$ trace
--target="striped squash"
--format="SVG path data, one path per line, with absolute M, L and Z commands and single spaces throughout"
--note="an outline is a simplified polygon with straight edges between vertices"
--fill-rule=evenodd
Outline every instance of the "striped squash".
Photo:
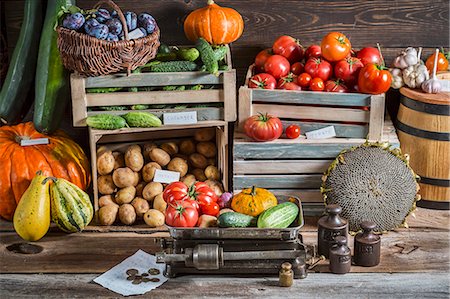
M 295 220 L 299 213 L 299 207 L 295 204 L 291 202 L 284 202 L 268 209 L 263 212 L 258 218 L 257 224 L 258 228 L 280 228 L 278 229 L 287 228 Z
M 51 207 L 51 211 L 52 221 L 62 230 L 66 232 L 77 232 L 82 230 L 89 224 L 93 217 L 93 208 L 88 194 L 74 184 L 62 178 L 52 178 L 53 182 L 50 187 Z

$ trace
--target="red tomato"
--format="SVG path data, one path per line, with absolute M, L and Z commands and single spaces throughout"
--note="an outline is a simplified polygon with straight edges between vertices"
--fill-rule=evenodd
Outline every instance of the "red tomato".
M 295 82 L 297 78 L 297 76 L 292 73 L 287 74 L 289 75 L 280 78 L 277 83 L 277 89 L 285 89 L 284 86 L 286 83 Z
M 302 60 L 304 55 L 304 50 L 299 41 L 294 38 L 290 36 L 285 35 L 277 38 L 274 43 L 272 49 L 274 54 L 280 55 L 285 57 L 291 63 L 297 62 Z
M 271 89 L 275 89 L 277 83 L 275 78 L 271 75 L 266 73 L 261 73 L 251 77 L 249 81 L 249 88 Z
M 220 209 L 219 204 L 218 204 L 214 202 L 208 205 L 202 205 L 200 206 L 200 210 L 202 214 L 210 215 L 216 217 L 219 213 Z
M 357 82 L 358 78 L 358 75 L 360 70 L 363 66 L 362 62 L 357 58 L 351 57 L 350 57 L 336 63 L 335 68 L 334 66 L 334 71 L 336 78 L 340 79 L 347 83 L 351 84 Z
M 207 205 L 212 203 L 217 202 L 218 198 L 214 191 L 204 182 L 198 182 L 188 187 L 187 185 L 182 182 L 173 182 L 167 186 L 163 193 L 163 198 L 168 204 L 177 201 L 192 201 L 193 206 L 197 208 L 201 207 L 203 205 Z
M 269 141 L 277 139 L 282 135 L 283 129 L 280 119 L 276 117 L 269 114 L 260 114 L 249 117 L 246 121 L 244 126 L 244 130 L 247 136 L 257 141 Z
M 442 71 L 446 71 L 448 68 L 449 63 L 447 57 L 441 52 L 438 53 L 437 68 L 436 72 Z M 434 53 L 428 57 L 425 64 L 430 73 L 432 74 L 433 70 L 436 53 Z
M 299 137 L 301 132 L 301 130 L 299 126 L 297 125 L 290 125 L 286 128 L 285 133 L 287 138 L 291 139 L 295 139 Z
M 310 90 L 315 91 L 323 91 L 325 89 L 324 82 L 321 78 L 315 77 L 317 78 L 313 78 L 310 83 Z
M 199 217 L 198 213 L 197 208 L 193 206 L 191 202 L 187 201 L 174 201 L 176 202 L 169 203 L 166 210 L 165 216 L 165 220 L 166 224 L 175 227 L 194 227 L 197 222 Z
M 320 58 L 322 54 L 321 47 L 318 45 L 310 45 L 305 52 L 305 59 L 306 61 L 310 59 L 311 58 Z
M 312 78 L 310 74 L 306 73 L 301 73 L 297 79 L 297 83 L 303 88 L 305 88 L 309 87 L 310 83 Z
M 366 47 L 357 52 L 357 56 L 356 57 L 360 59 L 363 65 L 365 65 L 371 63 L 377 64 L 381 64 L 382 62 L 379 50 L 376 48 L 370 47 Z
M 271 48 L 267 48 L 259 52 L 255 58 L 255 66 L 260 69 L 264 69 L 264 65 L 266 61 L 273 53 Z
M 306 72 L 312 76 L 312 78 L 320 78 L 324 81 L 328 80 L 332 74 L 332 69 L 331 64 L 327 61 L 323 59 L 317 58 L 311 58 L 306 62 L 305 67 L 305 72 Z
M 299 75 L 304 71 L 304 65 L 302 63 L 298 62 L 295 63 L 291 65 L 291 70 L 290 68 L 291 73 L 292 73 L 298 76 Z
M 330 32 L 322 39 L 321 46 L 322 56 L 329 61 L 332 62 L 338 61 L 344 59 L 350 52 L 351 48 L 351 44 L 345 35 L 339 32 Z
M 378 65 L 374 64 L 368 64 L 362 68 L 359 74 L 358 81 L 358 87 L 360 92 L 372 94 L 380 94 L 385 92 L 389 89 L 392 80 L 392 76 L 389 71 Z
M 270 74 L 276 79 L 278 79 L 285 76 L 289 73 L 290 69 L 290 64 L 288 60 L 284 57 L 280 55 L 273 55 L 267 59 L 265 64 L 264 67 L 265 72 Z
M 196 183 L 192 185 L 189 189 L 189 194 L 188 194 L 191 200 L 196 201 L 200 207 L 200 209 L 202 205 L 209 205 L 209 204 L 217 202 L 218 198 L 216 194 L 206 183 L 202 182 L 196 182 Z
M 343 85 L 339 79 L 337 80 L 330 80 L 326 81 L 325 86 L 325 91 L 330 92 L 339 92 L 341 93 L 348 92 L 348 89 L 344 84 Z
M 189 187 L 185 184 L 182 182 L 173 182 L 166 187 L 163 193 L 163 199 L 168 203 L 185 200 L 188 199 Z
M 301 91 L 302 89 L 297 83 L 293 82 L 289 82 L 285 83 L 283 87 L 280 89 L 288 90 L 292 90 Z

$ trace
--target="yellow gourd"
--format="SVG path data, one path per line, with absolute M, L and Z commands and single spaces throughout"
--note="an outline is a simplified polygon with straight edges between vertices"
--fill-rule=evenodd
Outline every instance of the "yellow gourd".
M 269 191 L 263 188 L 257 188 L 254 186 L 251 188 L 243 189 L 239 194 L 235 195 L 232 199 L 231 206 L 234 211 L 244 214 L 256 217 L 267 209 L 277 205 L 278 203 L 276 197 Z
M 47 232 L 50 226 L 50 207 L 49 180 L 45 180 L 46 176 L 42 175 L 42 171 L 38 171 L 23 195 L 15 211 L 13 219 L 14 228 L 18 235 L 27 241 L 36 241 L 42 238 Z

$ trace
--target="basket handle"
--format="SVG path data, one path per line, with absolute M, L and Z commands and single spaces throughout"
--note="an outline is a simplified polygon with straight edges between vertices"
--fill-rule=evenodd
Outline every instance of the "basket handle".
M 126 20 L 124 15 L 122 11 L 119 6 L 115 4 L 112 0 L 101 0 L 97 2 L 97 3 L 94 7 L 94 9 L 98 9 L 103 4 L 105 4 L 109 6 L 115 10 L 118 14 L 120 20 L 122 24 L 124 33 L 125 40 L 129 40 L 128 31 Z

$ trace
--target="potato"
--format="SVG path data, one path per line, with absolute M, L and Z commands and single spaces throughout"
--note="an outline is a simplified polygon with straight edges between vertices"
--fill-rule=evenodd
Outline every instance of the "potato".
M 125 161 L 125 165 L 134 171 L 137 172 L 141 170 L 144 164 L 144 158 L 142 154 L 139 145 L 137 149 L 135 146 L 130 146 L 125 153 L 124 158 Z
M 194 141 L 192 140 L 182 140 L 179 146 L 179 150 L 181 154 L 188 155 L 189 155 L 195 152 L 196 151 L 196 147 Z
M 205 182 L 216 194 L 219 197 L 224 193 L 224 189 L 222 183 L 218 181 L 207 179 Z
M 125 166 L 124 155 L 120 152 L 115 152 L 111 153 L 113 154 L 115 161 L 114 166 L 114 170 L 118 168 L 126 167 Z
M 154 209 L 158 210 L 164 214 L 165 214 L 166 208 L 167 208 L 167 204 L 164 200 L 163 197 L 163 193 L 160 193 L 154 198 L 153 203 L 153 209 Z
M 142 192 L 147 183 L 145 181 L 141 181 L 141 183 L 140 181 L 136 187 L 135 186 L 136 190 L 136 197 L 142 197 Z
M 135 198 L 136 194 L 136 190 L 134 186 L 131 186 L 120 189 L 116 194 L 115 197 L 115 202 L 120 205 L 129 203 Z
M 136 213 L 134 207 L 130 204 L 124 204 L 119 207 L 119 219 L 122 223 L 126 225 L 130 225 L 134 223 L 136 219 Z
M 196 179 L 195 175 L 191 174 L 187 174 L 187 175 L 181 178 L 180 181 L 184 183 L 188 186 L 189 186 L 193 185 L 196 181 Z
M 178 153 L 179 150 L 178 145 L 174 142 L 169 142 L 161 145 L 160 148 L 167 152 L 170 156 L 172 156 Z
M 131 205 L 134 207 L 137 217 L 142 218 L 142 217 L 150 208 L 149 203 L 144 199 L 139 197 L 135 197 L 131 203 Z
M 155 162 L 151 162 L 144 165 L 144 166 L 142 170 L 142 177 L 145 182 L 150 182 L 153 180 L 156 169 L 160 169 L 161 171 L 162 167 L 157 163 Z
M 115 221 L 119 210 L 119 206 L 117 205 L 108 205 L 101 207 L 98 211 L 99 221 L 101 225 L 112 225 Z
M 210 165 L 204 170 L 204 172 L 206 177 L 210 180 L 219 180 L 220 178 L 220 173 L 216 166 Z
M 101 194 L 108 195 L 113 194 L 116 188 L 116 186 L 111 175 L 106 175 L 102 176 L 99 176 L 97 180 L 98 190 Z
M 235 211 L 229 208 L 223 208 L 225 209 L 221 209 L 219 212 L 219 216 L 225 213 L 229 212 L 233 212 Z
M 208 179 L 206 177 L 203 170 L 198 168 L 197 168 L 193 170 L 192 169 L 192 173 L 195 177 L 197 181 L 202 181 L 202 182 Z
M 195 132 L 194 138 L 196 141 L 203 142 L 212 140 L 215 136 L 215 130 L 211 128 L 207 128 L 209 129 L 202 129 Z
M 146 160 L 149 160 L 150 159 L 149 155 L 150 151 L 154 148 L 157 148 L 157 145 L 154 143 L 147 143 L 149 144 L 144 144 L 143 147 L 143 155 Z
M 140 145 L 134 144 L 135 145 L 130 145 L 127 149 L 127 151 L 134 151 L 143 153 L 142 152 L 142 147 L 141 149 Z
M 208 166 L 211 165 L 215 166 L 216 164 L 216 159 L 214 158 L 208 158 L 207 160 L 207 164 Z
M 189 156 L 189 163 L 195 168 L 205 169 L 207 166 L 207 159 L 203 155 L 198 153 L 194 153 Z
M 136 178 L 135 173 L 131 169 L 127 167 L 122 167 L 124 168 L 119 168 L 115 170 L 114 171 L 112 177 L 114 183 L 117 187 L 122 188 L 126 187 L 133 186 L 136 180 Z
M 98 204 L 100 208 L 109 205 L 114 205 L 118 207 L 119 207 L 115 201 L 114 200 L 112 195 L 102 195 L 98 200 Z
M 142 194 L 143 198 L 149 201 L 151 201 L 159 194 L 163 192 L 163 186 L 161 183 L 157 182 L 149 182 L 144 188 L 142 192 Z
M 180 158 L 173 158 L 170 162 L 167 167 L 168 170 L 173 171 L 179 172 L 181 177 L 186 175 L 188 170 L 188 165 L 186 161 Z
M 113 155 L 111 151 L 105 151 L 103 152 L 97 156 L 97 168 L 98 174 L 102 175 L 106 175 L 111 173 L 114 169 L 115 160 Z
M 199 142 L 196 147 L 198 153 L 202 154 L 203 155 L 208 158 L 211 158 L 216 156 L 217 154 L 217 149 L 216 145 L 212 142 Z
M 200 216 L 197 222 L 197 227 L 205 228 L 208 227 L 217 227 L 217 218 L 213 216 L 204 214 Z
M 153 148 L 150 152 L 149 156 L 151 160 L 157 162 L 161 167 L 165 166 L 169 163 L 171 159 L 169 154 L 163 150 L 158 148 Z
M 163 226 L 165 222 L 165 217 L 163 213 L 162 214 L 159 210 L 153 209 L 149 209 L 144 215 L 144 217 L 143 217 L 146 224 L 151 227 L 156 227 Z
M 103 153 L 110 150 L 108 148 L 107 146 L 99 146 L 96 151 L 96 155 L 99 156 Z
M 135 186 L 137 186 L 140 181 L 142 181 L 142 177 L 140 172 L 134 172 L 134 180 L 132 185 Z

